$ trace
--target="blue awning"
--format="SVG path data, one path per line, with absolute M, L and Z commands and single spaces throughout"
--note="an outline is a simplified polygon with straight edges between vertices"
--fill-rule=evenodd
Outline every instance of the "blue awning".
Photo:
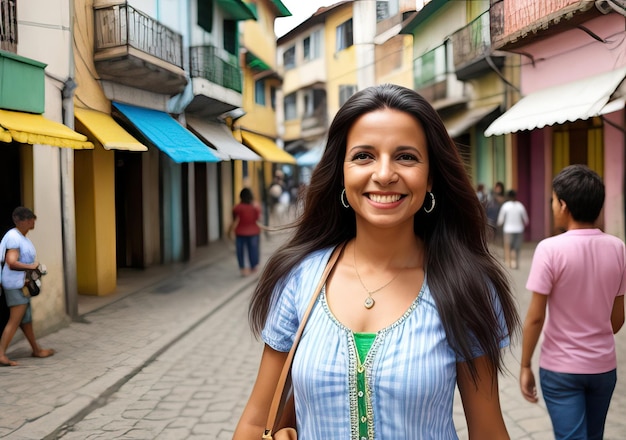
M 222 160 L 205 144 L 197 137 L 179 123 L 167 113 L 160 111 L 114 102 L 113 105 L 149 142 L 162 151 L 176 163 L 195 162 L 218 162 Z
M 296 161 L 298 166 L 306 166 L 313 167 L 317 165 L 321 159 L 324 151 L 324 144 L 319 144 L 311 149 L 296 157 Z

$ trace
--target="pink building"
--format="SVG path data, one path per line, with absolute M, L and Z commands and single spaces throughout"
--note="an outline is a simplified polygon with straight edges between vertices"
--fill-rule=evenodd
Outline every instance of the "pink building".
M 626 114 L 624 108 L 626 87 L 626 0 L 605 1 L 555 0 L 504 0 L 492 3 L 492 45 L 518 56 L 510 59 L 517 63 L 519 91 L 510 94 L 509 109 L 484 131 L 487 136 L 509 135 L 512 153 L 511 164 L 520 200 L 527 206 L 532 221 L 526 239 L 537 241 L 553 233 L 549 204 L 552 177 L 568 164 L 585 163 L 602 176 L 606 186 L 606 204 L 598 226 L 607 232 L 625 238 L 624 178 L 626 139 Z

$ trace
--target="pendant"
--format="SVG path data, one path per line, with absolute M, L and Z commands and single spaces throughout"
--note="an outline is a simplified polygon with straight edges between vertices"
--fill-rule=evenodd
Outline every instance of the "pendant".
M 367 297 L 364 302 L 364 306 L 366 309 L 370 309 L 374 306 L 375 302 L 373 298 L 371 297 Z

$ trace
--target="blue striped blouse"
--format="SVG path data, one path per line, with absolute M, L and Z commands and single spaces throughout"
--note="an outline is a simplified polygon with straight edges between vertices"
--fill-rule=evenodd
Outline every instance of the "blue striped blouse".
M 412 439 L 433 440 L 457 439 L 453 418 L 453 405 L 456 382 L 456 364 L 459 360 L 448 341 L 432 296 L 425 281 L 416 299 L 400 319 L 378 332 L 364 363 L 366 378 L 366 395 L 370 403 L 371 412 L 368 416 L 369 439 L 384 440 Z M 359 436 L 357 382 L 357 353 L 353 333 L 334 317 L 327 304 L 323 290 L 303 333 L 292 368 L 299 440 L 340 439 L 362 440 Z M 272 304 L 261 338 L 276 351 L 289 352 L 297 327 L 333 249 L 327 249 L 312 253 L 290 272 L 283 288 L 274 292 Z M 499 313 L 502 334 L 507 334 L 503 316 Z M 502 340 L 501 347 L 508 345 L 508 337 Z M 481 350 L 477 346 L 473 354 L 480 356 Z

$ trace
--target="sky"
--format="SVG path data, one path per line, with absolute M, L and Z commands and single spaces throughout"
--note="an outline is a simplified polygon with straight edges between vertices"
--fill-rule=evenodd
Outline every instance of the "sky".
M 292 14 L 292 17 L 277 18 L 275 21 L 275 33 L 277 37 L 280 37 L 310 17 L 319 7 L 332 5 L 338 2 L 340 0 L 281 0 L 282 2 Z

